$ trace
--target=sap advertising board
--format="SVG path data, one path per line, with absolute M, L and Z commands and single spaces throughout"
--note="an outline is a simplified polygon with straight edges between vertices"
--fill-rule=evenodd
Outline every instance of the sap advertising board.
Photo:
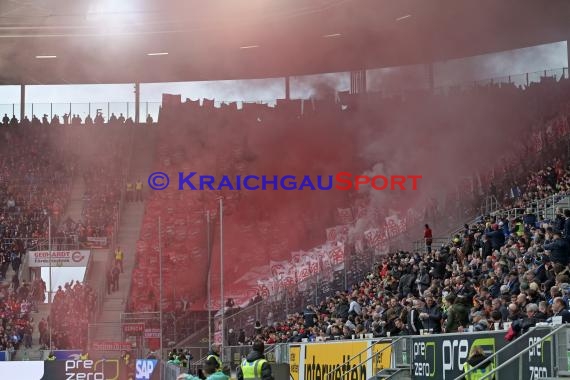
M 0 362 L 0 379 L 34 380 L 119 380 L 128 378 L 128 374 L 120 359 L 101 359 L 97 360 L 67 360 L 45 361 L 26 361 Z M 158 360 L 136 360 L 135 371 L 135 380 L 159 380 Z

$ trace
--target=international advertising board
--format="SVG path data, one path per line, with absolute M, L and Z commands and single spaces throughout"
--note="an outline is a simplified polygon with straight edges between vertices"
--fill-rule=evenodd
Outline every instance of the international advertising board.
M 290 346 L 290 374 L 291 380 L 351 379 L 358 380 L 367 380 L 381 369 L 390 367 L 391 348 L 389 340 L 381 342 L 370 340 L 347 340 L 337 342 L 309 343 Z

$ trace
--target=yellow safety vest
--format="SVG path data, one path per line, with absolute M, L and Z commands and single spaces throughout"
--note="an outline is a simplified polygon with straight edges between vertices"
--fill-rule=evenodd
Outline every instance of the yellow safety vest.
M 494 369 L 494 363 L 490 362 L 487 366 L 483 368 L 479 368 L 465 376 L 465 380 L 477 380 L 481 379 L 484 375 L 490 372 Z M 466 373 L 473 368 L 473 367 L 466 362 L 464 364 L 464 373 Z M 488 380 L 493 379 L 491 378 L 487 378 Z
M 206 359 L 206 361 L 208 361 L 212 358 L 214 358 L 218 364 L 217 369 L 217 371 L 222 371 L 222 363 L 219 357 L 220 356 L 214 355 L 208 355 Z
M 242 373 L 244 379 L 252 379 L 261 380 L 261 370 L 264 363 L 267 363 L 267 360 L 263 359 L 259 359 L 253 362 L 248 362 L 247 359 L 243 359 L 241 366 Z
M 81 354 L 80 356 L 80 360 L 86 360 L 88 359 L 88 355 L 87 353 L 85 354 Z
M 54 356 L 49 356 L 45 359 L 48 361 L 55 361 L 56 359 L 56 357 Z
M 515 224 L 515 228 L 517 228 L 517 232 L 516 232 L 519 237 L 523 236 L 525 232 L 522 223 L 519 222 Z
M 115 259 L 118 260 L 123 260 L 123 254 L 122 250 L 117 250 L 115 253 Z
M 131 183 L 127 183 L 127 191 L 132 191 L 133 189 L 133 184 Z
M 136 190 L 142 190 L 142 184 L 143 186 L 142 182 L 137 182 L 136 185 Z

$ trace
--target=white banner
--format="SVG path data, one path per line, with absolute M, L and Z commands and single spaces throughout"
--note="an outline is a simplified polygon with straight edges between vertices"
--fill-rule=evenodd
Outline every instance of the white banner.
M 51 267 L 86 267 L 89 261 L 90 254 L 90 250 L 75 250 L 55 251 L 51 251 Z M 46 267 L 50 266 L 50 258 L 49 251 L 28 251 L 29 267 Z
M 160 333 L 160 328 L 146 328 L 144 331 L 144 338 L 160 338 L 161 334 Z
M 108 243 L 107 241 L 107 237 L 87 237 L 87 241 L 88 245 L 102 247 L 106 247 Z

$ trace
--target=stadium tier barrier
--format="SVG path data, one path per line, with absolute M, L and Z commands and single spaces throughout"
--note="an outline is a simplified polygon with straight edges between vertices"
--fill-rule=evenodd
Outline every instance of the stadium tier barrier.
M 498 370 L 497 379 L 519 379 L 526 380 L 568 375 L 570 367 L 570 326 L 566 325 L 533 327 L 526 333 L 512 341 L 508 341 L 504 338 L 508 330 L 392 337 L 386 338 L 359 339 L 318 342 L 306 342 L 271 345 L 266 347 L 266 356 L 271 365 L 288 364 L 290 372 L 289 376 L 290 380 L 351 378 L 368 379 L 384 370 L 404 370 L 406 378 L 421 380 L 430 379 L 456 379 L 464 374 L 464 364 L 467 360 L 473 347 L 480 346 Z M 250 350 L 251 346 L 232 346 L 223 348 L 223 364 L 234 371 Z
M 266 355 L 273 368 L 276 380 L 285 379 L 297 380 L 354 378 L 366 380 L 383 371 L 399 369 L 406 378 L 417 380 L 430 379 L 443 379 L 460 380 L 464 374 L 463 366 L 474 347 L 479 346 L 495 365 L 497 379 L 526 379 L 547 378 L 570 375 L 570 325 L 533 327 L 526 333 L 510 342 L 505 339 L 506 330 L 480 332 L 390 337 L 386 338 L 358 339 L 321 342 L 306 342 L 272 345 L 267 347 Z M 89 374 L 99 372 L 117 375 L 122 369 L 117 359 L 93 358 L 94 366 L 86 366 L 71 353 L 61 360 L 40 362 L 0 362 L 0 370 L 3 374 L 20 373 L 24 365 L 29 368 L 36 367 L 43 369 L 43 377 L 36 377 L 48 380 L 53 379 L 63 371 Z M 161 367 L 156 360 L 137 359 L 135 369 L 138 378 L 152 379 L 161 371 L 165 380 L 174 380 L 184 369 L 165 363 Z M 224 347 L 223 356 L 224 365 L 229 366 L 234 374 L 237 364 L 251 350 L 250 346 Z M 288 370 L 288 374 L 284 373 L 284 368 Z

